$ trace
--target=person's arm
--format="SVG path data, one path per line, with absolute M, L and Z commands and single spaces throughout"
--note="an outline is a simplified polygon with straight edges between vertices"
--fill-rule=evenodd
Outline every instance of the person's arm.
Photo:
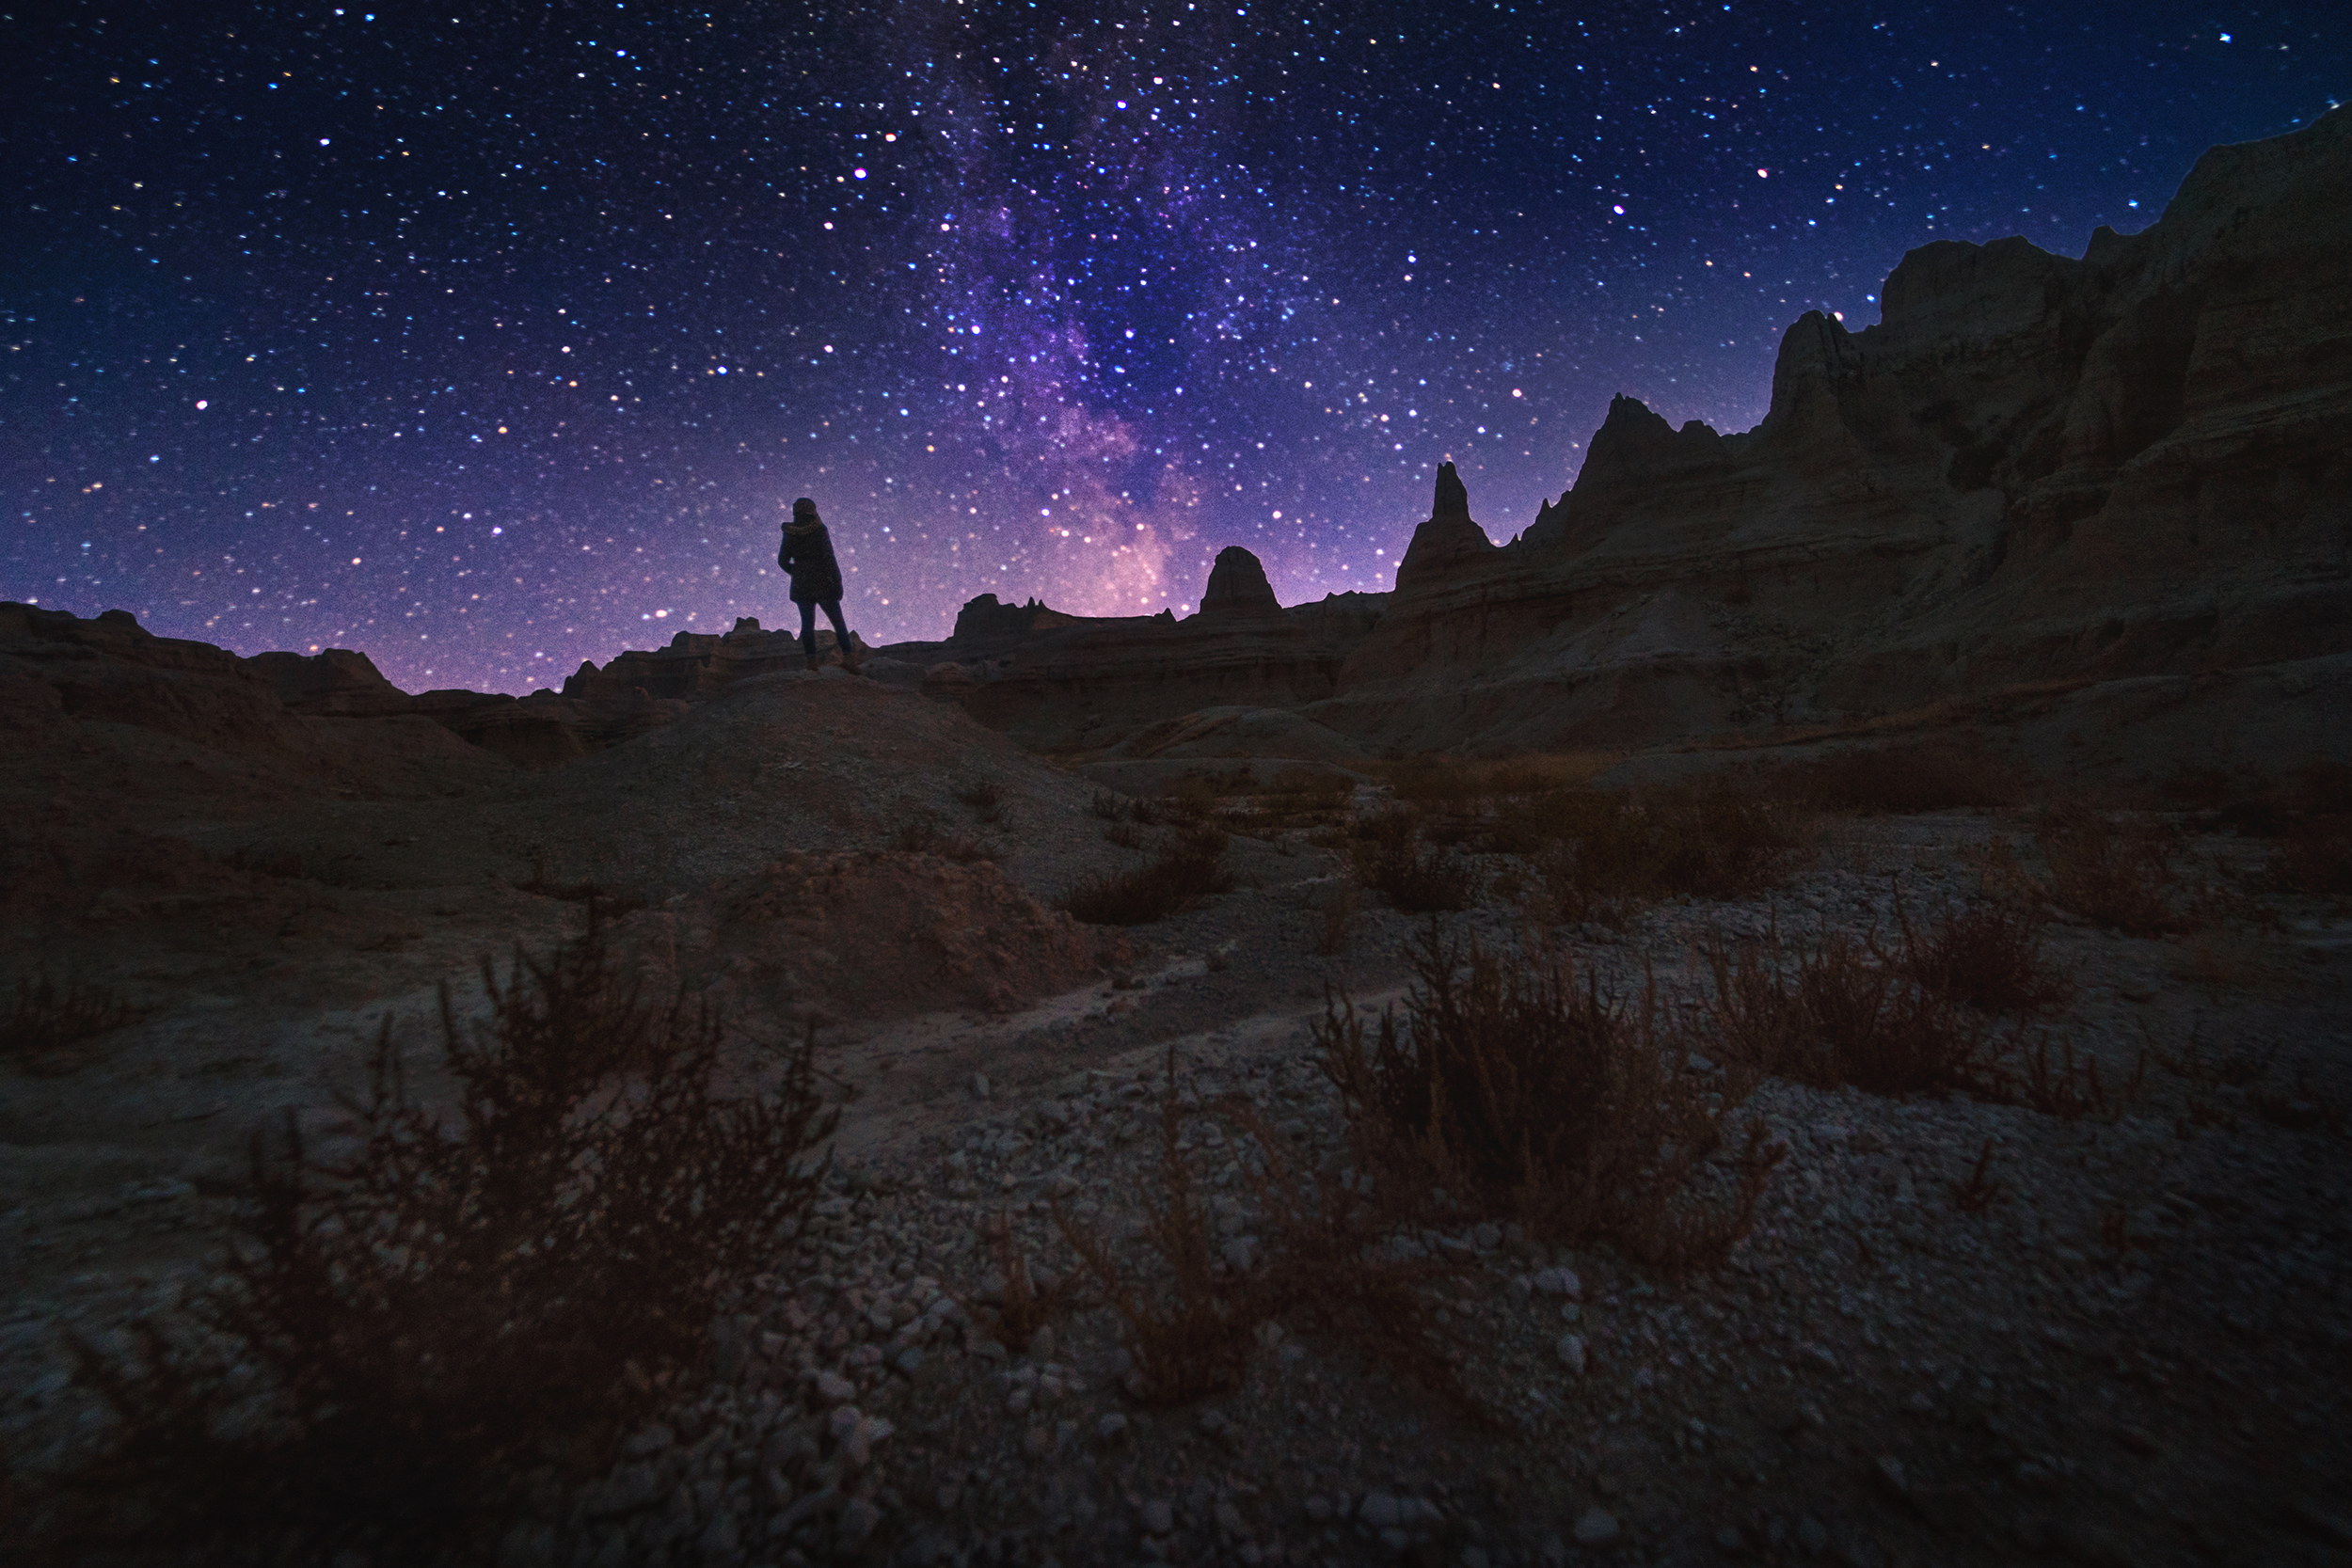
M 788 533 L 781 539 L 777 557 L 779 567 L 789 574 L 792 569 L 790 541 Z

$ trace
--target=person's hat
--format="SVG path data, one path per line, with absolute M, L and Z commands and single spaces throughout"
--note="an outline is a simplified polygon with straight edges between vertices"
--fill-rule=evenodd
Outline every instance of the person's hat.
M 796 517 L 804 516 L 815 517 L 818 509 L 812 498 L 802 497 L 794 501 L 792 509 Z

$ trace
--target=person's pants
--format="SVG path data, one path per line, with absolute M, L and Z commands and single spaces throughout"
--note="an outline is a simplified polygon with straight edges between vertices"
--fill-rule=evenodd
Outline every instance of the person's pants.
M 799 602 L 802 623 L 800 638 L 804 656 L 809 658 L 817 657 L 816 602 Z M 845 626 L 839 599 L 822 601 L 822 608 L 837 638 L 846 658 L 850 636 Z

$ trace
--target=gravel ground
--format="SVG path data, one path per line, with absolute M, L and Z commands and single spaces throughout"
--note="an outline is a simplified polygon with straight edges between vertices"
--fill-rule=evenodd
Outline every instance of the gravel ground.
M 560 1517 L 516 1530 L 502 1553 L 513 1563 L 946 1562 L 1851 1562 L 2328 1563 L 2352 1560 L 2352 1447 L 2342 1404 L 2352 1323 L 2345 1271 L 2351 1164 L 2342 1126 L 2283 1126 L 2352 1099 L 2345 922 L 2314 905 L 2250 904 L 2203 936 L 2160 942 L 2057 926 L 2050 945 L 2076 990 L 2049 1028 L 2097 1059 L 2115 1103 L 2077 1121 L 1956 1098 L 1889 1100 L 1768 1081 L 1746 1104 L 1788 1148 L 1754 1229 L 1722 1267 L 1675 1281 L 1600 1251 L 1553 1251 L 1494 1225 L 1395 1239 L 1454 1266 L 1431 1296 L 1484 1422 L 1305 1321 L 1266 1326 L 1239 1389 L 1179 1409 L 1147 1410 L 1131 1398 L 1118 1320 L 1081 1278 L 1023 1353 L 994 1338 L 1001 1220 L 1042 1286 L 1078 1274 L 1048 1204 L 1118 1243 L 1129 1239 L 1157 1164 L 1161 1073 L 1172 1040 L 1191 1105 L 1240 1093 L 1309 1161 L 1344 1147 L 1337 1101 L 1310 1056 L 1307 1025 L 1329 983 L 1373 1003 L 1401 990 L 1415 921 L 1372 910 L 1335 956 L 1316 952 L 1339 861 L 1298 839 L 1240 849 L 1241 890 L 1143 932 L 1133 972 L 1011 1019 L 915 1020 L 836 1043 L 830 1064 L 852 1086 L 840 1168 L 809 1232 L 745 1291 L 711 1370 Z M 1975 886 L 1973 849 L 2016 822 L 1972 815 L 1833 824 L 1820 849 L 1766 900 L 1657 907 L 1620 931 L 1560 932 L 1570 957 L 1620 988 L 1648 970 L 1671 997 L 1703 983 L 1692 951 L 1707 931 L 1890 929 L 1892 888 L 1915 911 Z M 61 1328 L 101 1329 L 181 1287 L 170 1274 L 79 1280 L 64 1297 L 15 1304 L 0 1349 L 24 1372 L 0 1442 L 57 1442 L 75 1410 L 54 1357 Z M 1194 1110 L 1184 1136 L 1216 1218 L 1222 1268 L 1252 1268 L 1263 1245 L 1233 1129 Z M 204 1202 L 192 1192 L 124 1188 L 106 1223 L 204 1232 Z M 1493 947 L 1521 940 L 1518 911 L 1496 905 L 1445 920 Z M 1982 1154 L 1991 1202 L 1960 1201 Z M 2184 1075 L 2193 1054 L 2241 1069 Z

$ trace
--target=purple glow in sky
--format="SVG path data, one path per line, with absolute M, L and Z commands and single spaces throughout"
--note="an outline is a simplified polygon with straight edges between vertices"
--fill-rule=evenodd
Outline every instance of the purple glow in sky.
M 1934 7 L 1115 4 L 1082 15 L 1020 2 L 696 10 L 596 0 L 466 14 L 129 5 L 0 22 L 15 81 L 6 139 L 16 188 L 0 276 L 0 597 L 135 613 L 153 629 L 238 649 L 361 647 L 401 686 L 523 690 L 626 648 L 790 614 L 772 555 L 791 499 L 816 497 L 841 548 L 850 622 L 870 642 L 945 636 L 958 604 L 982 591 L 1093 614 L 1189 610 L 1219 546 L 1255 549 L 1285 602 L 1388 584 L 1441 460 L 1459 463 L 1480 520 L 1505 537 L 1569 484 L 1613 392 L 1734 430 L 1761 417 L 1780 331 L 1807 308 L 1870 323 L 1885 272 L 1919 243 L 2019 234 L 2077 255 L 2095 224 L 2144 228 L 2207 145 L 2282 133 L 2328 109 L 2352 64 L 2352 28 L 2338 8 Z

